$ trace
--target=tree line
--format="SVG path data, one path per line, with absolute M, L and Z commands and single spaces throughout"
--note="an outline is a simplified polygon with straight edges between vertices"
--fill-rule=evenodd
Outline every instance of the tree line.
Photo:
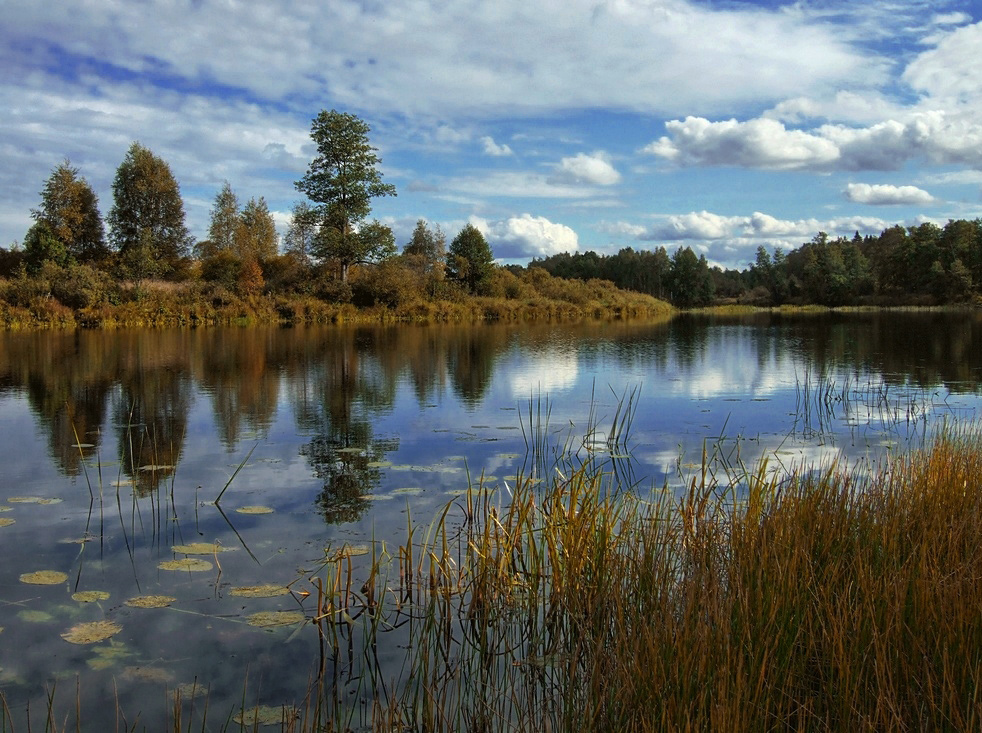
M 554 276 L 580 279 L 603 278 L 620 287 L 664 298 L 681 308 L 729 302 L 768 306 L 790 303 L 828 305 L 915 303 L 920 304 L 965 303 L 982 296 L 982 220 L 950 220 L 943 228 L 931 222 L 909 227 L 893 226 L 876 235 L 831 238 L 823 231 L 790 252 L 757 247 L 755 259 L 744 271 L 710 266 L 704 256 L 697 257 L 690 247 L 681 247 L 670 257 L 663 246 L 649 252 L 625 248 L 610 256 L 591 252 L 559 254 L 530 262 L 530 267 L 541 267 Z
M 341 303 L 355 299 L 349 276 L 353 265 L 391 265 L 367 284 L 383 293 L 396 275 L 412 276 L 430 297 L 487 293 L 495 265 L 491 248 L 478 228 L 467 224 L 447 246 L 444 232 L 421 219 L 399 257 L 392 229 L 375 219 L 368 220 L 373 198 L 396 195 L 395 187 L 382 181 L 377 152 L 368 140 L 369 125 L 355 116 L 333 111 L 322 111 L 312 122 L 311 135 L 318 153 L 295 187 L 307 197 L 294 204 L 281 250 L 273 218 L 264 197 L 250 198 L 243 206 L 228 180 L 214 198 L 207 239 L 195 241 L 187 228 L 181 190 L 167 163 L 137 141 L 132 144 L 116 172 L 112 187 L 113 205 L 103 222 L 95 192 L 68 159 L 54 169 L 40 191 L 41 204 L 31 212 L 34 223 L 21 244 L 0 250 L 0 276 L 56 280 L 63 276 L 89 283 L 95 291 L 107 277 L 131 281 L 138 295 L 143 282 L 158 279 L 180 282 L 198 279 L 243 295 L 271 292 L 312 294 Z M 371 300 L 363 286 L 359 292 L 362 301 Z M 86 302 L 67 303 L 78 308 Z

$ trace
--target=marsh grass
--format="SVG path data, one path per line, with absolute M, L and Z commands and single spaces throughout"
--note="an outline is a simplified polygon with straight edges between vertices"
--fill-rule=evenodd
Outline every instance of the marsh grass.
M 554 459 L 545 482 L 530 475 L 489 494 L 479 483 L 422 528 L 408 518 L 405 543 L 394 549 L 373 541 L 370 557 L 343 548 L 326 552 L 322 566 L 307 577 L 315 603 L 302 630 L 314 627 L 320 662 L 279 729 L 305 731 L 368 729 L 383 731 L 978 730 L 982 725 L 982 435 L 979 425 L 945 426 L 924 445 L 861 472 L 843 465 L 808 466 L 776 472 L 766 459 L 747 469 L 710 444 L 682 490 L 624 491 L 613 463 L 570 459 L 580 447 L 564 432 L 548 429 L 549 405 L 530 403 L 526 438 L 540 456 Z M 138 730 L 196 730 L 174 704 L 163 726 Z M 254 729 L 233 722 L 230 712 L 218 730 Z M 74 730 L 74 722 L 57 723 L 49 714 L 51 730 Z M 623 425 L 629 407 L 624 401 L 613 422 Z M 5 731 L 11 715 L 3 700 Z M 244 688 L 241 710 L 251 708 Z

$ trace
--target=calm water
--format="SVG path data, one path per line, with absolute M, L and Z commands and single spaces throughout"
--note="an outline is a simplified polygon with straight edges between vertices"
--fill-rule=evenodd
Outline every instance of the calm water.
M 732 462 L 767 455 L 776 466 L 836 459 L 870 460 L 919 442 L 946 419 L 976 420 L 982 407 L 982 316 L 887 315 L 718 318 L 681 317 L 661 325 L 597 324 L 568 327 L 416 327 L 0 334 L 0 662 L 0 686 L 19 725 L 29 700 L 36 724 L 55 680 L 63 714 L 74 709 L 77 677 L 87 728 L 113 707 L 98 702 L 118 698 L 121 709 L 148 722 L 164 717 L 164 689 L 195 681 L 210 686 L 210 720 L 220 721 L 240 704 L 247 678 L 249 703 L 296 703 L 319 660 L 317 630 L 311 623 L 258 629 L 245 622 L 260 610 L 315 614 L 311 580 L 328 548 L 382 542 L 391 550 L 406 537 L 407 514 L 422 525 L 471 483 L 499 487 L 524 466 L 529 406 L 546 413 L 554 441 L 570 440 L 583 456 L 614 463 L 639 491 L 683 483 L 709 443 Z M 598 451 L 619 402 L 634 393 L 636 410 L 628 448 Z M 365 694 L 364 662 L 343 658 L 333 668 L 332 685 L 356 707 Z M 218 541 L 226 553 L 196 556 L 212 566 L 200 572 L 163 569 L 160 564 L 187 557 L 173 546 Z M 109 620 L 122 627 L 113 637 L 93 644 L 71 644 L 60 636 L 78 623 Z M 258 599 L 232 595 L 233 587 L 291 583 L 292 594 Z M 379 663 L 388 678 L 399 674 L 397 640 L 379 647 Z M 124 602 L 144 594 L 175 597 L 168 608 L 135 608 Z M 27 584 L 20 577 L 44 569 L 66 574 L 53 585 Z M 78 591 L 103 591 L 109 597 L 87 603 L 72 599 Z M 262 515 L 239 512 L 256 505 L 273 511 Z M 218 508 L 213 501 L 229 483 Z

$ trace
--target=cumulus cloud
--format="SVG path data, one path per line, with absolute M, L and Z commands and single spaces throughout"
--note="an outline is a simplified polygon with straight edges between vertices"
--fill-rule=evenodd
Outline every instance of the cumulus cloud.
M 481 219 L 472 218 L 472 223 L 484 233 L 493 249 L 496 257 L 513 259 L 531 257 L 545 257 L 559 253 L 576 251 L 578 244 L 578 237 L 576 232 L 568 226 L 553 222 L 544 217 L 525 213 L 519 216 L 493 222 Z
M 827 171 L 896 170 L 912 159 L 921 158 L 940 164 L 968 164 L 982 168 L 982 126 L 973 119 L 954 118 L 941 111 L 913 114 L 908 122 L 889 120 L 866 127 L 827 124 L 810 131 L 789 129 L 780 121 L 768 118 L 759 118 L 741 122 L 734 119 L 715 122 L 697 116 L 665 123 L 668 134 L 644 147 L 641 151 L 664 158 L 680 166 L 730 166 L 784 171 L 801 170 Z
M 563 158 L 556 167 L 553 179 L 562 182 L 581 183 L 606 186 L 618 183 L 621 179 L 621 175 L 612 165 L 609 161 L 609 156 L 601 150 L 590 154 L 580 153 L 574 156 Z
M 822 220 L 814 218 L 792 220 L 779 218 L 762 212 L 755 212 L 748 216 L 725 216 L 706 211 L 660 217 L 653 226 L 641 227 L 623 222 L 605 225 L 605 230 L 634 236 L 641 241 L 679 242 L 683 241 L 706 242 L 724 242 L 738 245 L 752 240 L 757 243 L 773 242 L 783 246 L 790 243 L 796 246 L 821 231 L 834 235 L 850 235 L 858 230 L 862 233 L 878 233 L 892 224 L 880 218 L 856 216 L 840 217 Z
M 485 136 L 480 139 L 483 146 L 483 150 L 485 154 L 494 157 L 504 157 L 513 155 L 512 149 L 506 144 L 497 144 L 491 136 Z
M 914 186 L 897 186 L 885 184 L 877 184 L 849 183 L 844 192 L 847 199 L 854 202 L 875 205 L 924 204 L 934 203 L 934 197 L 926 191 Z

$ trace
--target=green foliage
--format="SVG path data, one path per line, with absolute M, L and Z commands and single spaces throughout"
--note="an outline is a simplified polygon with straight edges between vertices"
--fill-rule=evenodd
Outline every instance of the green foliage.
M 50 283 L 51 294 L 61 303 L 67 307 L 77 310 L 92 307 L 118 299 L 118 290 L 116 285 L 107 273 L 92 266 L 83 264 L 72 264 L 62 268 L 53 263 L 46 263 L 39 275 Z
M 494 260 L 492 251 L 482 233 L 473 224 L 467 224 L 455 237 L 450 245 L 447 262 L 447 276 L 462 283 L 470 293 L 482 295 L 494 269 Z
M 192 238 L 185 224 L 185 215 L 179 187 L 167 164 L 148 149 L 134 141 L 117 171 L 113 184 L 114 205 L 107 218 L 111 232 L 111 241 L 119 253 L 123 274 L 138 281 L 153 277 L 171 275 L 179 265 L 179 261 L 188 254 Z
M 714 285 L 705 256 L 696 257 L 695 253 L 688 247 L 681 247 L 672 255 L 669 276 L 672 295 L 672 303 L 683 308 L 706 305 L 712 302 L 714 291 Z
M 235 232 L 235 249 L 240 258 L 246 261 L 250 259 L 262 260 L 277 255 L 277 235 L 274 221 L 263 196 L 258 199 L 253 198 L 249 200 L 240 214 Z
M 303 178 L 295 186 L 317 205 L 322 228 L 315 243 L 315 255 L 323 259 L 334 259 L 340 264 L 342 280 L 347 280 L 349 266 L 358 262 L 381 259 L 379 247 L 387 246 L 378 238 L 380 223 L 359 229 L 357 225 L 369 216 L 372 198 L 396 195 L 395 186 L 383 183 L 377 167 L 381 161 L 368 139 L 369 127 L 364 121 L 351 114 L 322 110 L 312 123 L 311 136 L 319 151 Z M 394 254 L 394 240 L 389 245 Z
M 46 224 L 52 236 L 61 243 L 72 259 L 81 262 L 92 262 L 101 260 L 108 255 L 103 224 L 98 208 L 98 198 L 86 180 L 79 177 L 79 171 L 66 160 L 53 170 L 40 193 L 41 206 L 31 212 L 36 222 Z
M 232 250 L 221 250 L 201 262 L 201 277 L 203 281 L 219 284 L 230 291 L 235 289 L 242 264 L 241 260 Z
M 340 268 L 341 280 L 346 282 L 351 264 L 380 262 L 394 255 L 396 250 L 394 236 L 390 228 L 375 220 L 363 225 L 356 231 L 352 230 L 346 233 L 341 229 L 329 225 L 321 227 L 314 241 L 313 254 L 322 260 L 335 262 Z
M 47 221 L 40 220 L 30 228 L 24 239 L 24 261 L 27 273 L 31 275 L 37 275 L 46 262 L 51 262 L 59 266 L 65 266 L 74 260 L 63 241 L 56 237 L 52 231 Z
M 304 266 L 309 266 L 319 223 L 319 215 L 317 210 L 305 201 L 299 201 L 294 204 L 292 211 L 291 222 L 284 238 L 284 253 L 291 255 Z
M 239 205 L 237 196 L 232 189 L 230 184 L 226 179 L 222 188 L 216 196 L 211 212 L 211 220 L 209 228 L 209 239 L 199 242 L 195 252 L 200 259 L 205 259 L 223 251 L 232 251 L 235 247 L 236 234 L 239 224 Z

